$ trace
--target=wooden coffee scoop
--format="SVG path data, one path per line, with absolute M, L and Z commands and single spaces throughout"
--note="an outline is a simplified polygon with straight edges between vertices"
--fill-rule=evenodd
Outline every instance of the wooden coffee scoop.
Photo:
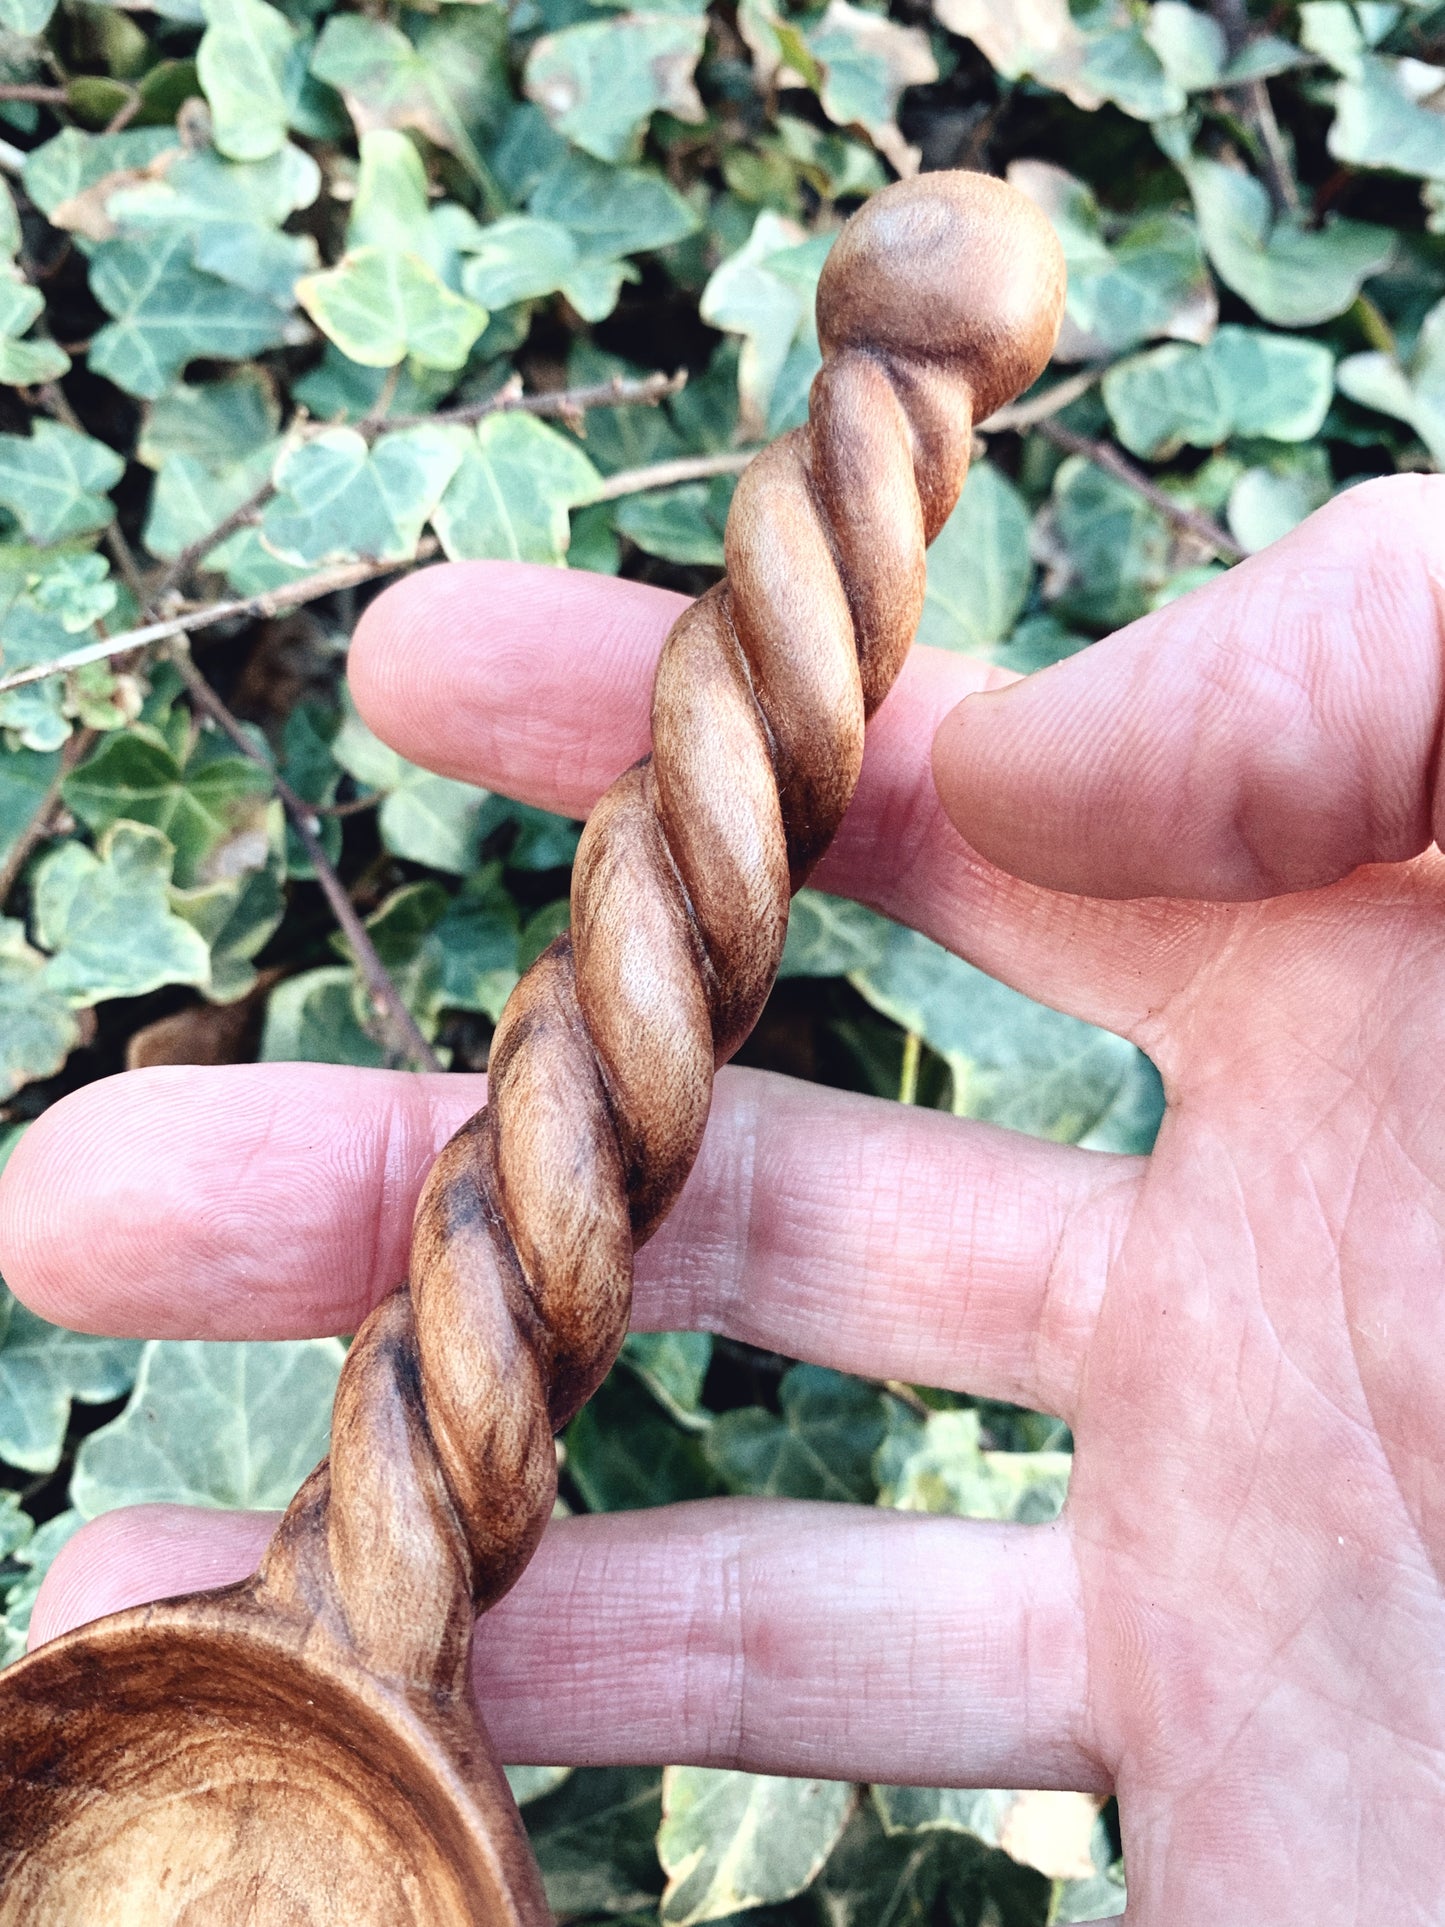
M 672 628 L 655 677 L 652 756 L 620 777 L 591 814 L 573 872 L 571 932 L 538 959 L 511 995 L 491 1049 L 490 1101 L 437 1158 L 417 1210 L 410 1282 L 368 1317 L 349 1352 L 336 1397 L 330 1456 L 297 1495 L 251 1582 L 112 1616 L 53 1641 L 0 1676 L 0 1924 L 9 1927 L 538 1927 L 550 1919 L 536 1865 L 468 1686 L 473 1618 L 512 1586 L 538 1543 L 556 1494 L 553 1438 L 608 1371 L 628 1325 L 633 1253 L 673 1205 L 701 1143 L 714 1074 L 754 1025 L 781 958 L 790 900 L 835 833 L 859 776 L 865 724 L 900 670 L 923 606 L 925 548 L 953 508 L 968 466 L 973 426 L 1040 375 L 1062 314 L 1063 260 L 1050 226 L 1035 206 L 994 178 L 947 172 L 886 188 L 844 227 L 825 265 L 816 300 L 823 366 L 812 386 L 810 421 L 760 454 L 740 481 L 726 528 L 727 576 Z

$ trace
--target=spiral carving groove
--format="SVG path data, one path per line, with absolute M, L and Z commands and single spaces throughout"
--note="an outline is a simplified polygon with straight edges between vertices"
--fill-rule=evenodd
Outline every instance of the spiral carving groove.
M 858 781 L 866 722 L 897 676 L 923 607 L 925 549 L 953 507 L 967 470 L 974 423 L 1035 380 L 1054 345 L 1064 268 L 1051 228 L 1031 205 L 995 179 L 952 173 L 899 184 L 878 195 L 842 232 L 822 275 L 816 308 L 824 363 L 812 387 L 809 422 L 760 454 L 740 481 L 726 530 L 726 577 L 675 624 L 656 670 L 652 755 L 617 779 L 589 820 L 574 868 L 571 926 L 517 985 L 495 1034 L 488 1105 L 439 1154 L 417 1210 L 410 1283 L 371 1314 L 351 1349 L 338 1391 L 331 1456 L 297 1497 L 266 1558 L 260 1592 L 297 1606 L 376 1674 L 437 1694 L 464 1688 L 472 1618 L 511 1587 L 536 1546 L 555 1499 L 554 1437 L 609 1369 L 628 1324 L 633 1254 L 671 1208 L 700 1148 L 714 1074 L 754 1025 L 781 959 L 790 899 L 831 841 Z

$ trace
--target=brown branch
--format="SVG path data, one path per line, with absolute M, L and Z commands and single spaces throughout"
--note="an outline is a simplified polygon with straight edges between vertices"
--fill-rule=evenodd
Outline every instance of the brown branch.
M 128 96 L 105 126 L 103 132 L 108 135 L 123 131 L 137 115 L 143 103 L 143 98 L 139 88 L 131 86 L 128 91 Z
M 1275 114 L 1267 84 L 1263 78 L 1256 78 L 1244 92 L 1247 114 L 1261 143 L 1266 163 L 1266 171 L 1279 208 L 1298 216 L 1302 207 L 1301 195 L 1294 176 L 1287 145 Z
M 0 83 L 0 102 L 25 102 L 53 106 L 63 106 L 68 104 L 69 95 L 65 88 L 41 84 L 21 83 Z
M 977 426 L 979 434 L 1022 431 L 1054 416 L 1089 392 L 1103 377 L 1108 370 L 1108 364 L 1098 364 L 1059 381 L 1043 393 L 1003 407 Z
M 589 502 L 602 502 L 649 490 L 722 475 L 741 473 L 759 451 L 755 447 L 696 457 L 685 457 L 621 471 L 605 478 L 599 488 L 588 498 Z
M 599 406 L 656 405 L 680 391 L 688 379 L 683 369 L 670 376 L 659 373 L 635 380 L 614 377 L 605 382 L 525 396 L 516 377 L 484 401 L 428 415 L 385 416 L 386 402 L 395 387 L 396 370 L 371 411 L 354 426 L 369 441 L 388 431 L 419 425 L 471 425 L 499 412 L 520 412 L 560 418 L 579 426 L 587 410 Z M 163 601 L 216 546 L 255 517 L 275 492 L 270 478 L 205 536 L 189 544 L 169 565 L 148 595 L 152 603 Z M 297 421 L 288 433 L 310 440 L 335 424 Z
M 106 638 L 0 678 L 0 693 L 176 636 L 193 633 L 224 621 L 258 616 L 270 618 L 330 594 L 403 569 L 434 556 L 439 548 L 434 538 L 423 538 L 413 557 L 400 560 L 370 561 L 339 565 L 252 596 L 208 604 Z
M 240 528 L 251 523 L 274 492 L 274 483 L 268 477 L 253 493 L 205 534 L 182 549 L 157 580 L 148 598 L 152 605 L 159 605 L 188 578 L 192 569 Z
M 671 376 L 655 373 L 632 381 L 616 375 L 606 382 L 524 395 L 519 379 L 515 377 L 486 400 L 427 415 L 395 415 L 376 426 L 390 429 L 435 423 L 472 424 L 498 412 L 518 412 L 567 420 L 580 419 L 590 408 L 629 405 L 655 406 L 681 391 L 687 380 L 686 370 L 679 370 Z
M 173 648 L 168 654 L 195 704 L 209 715 L 246 758 L 266 773 L 312 865 L 318 882 L 347 941 L 387 1037 L 390 1053 L 414 1068 L 437 1072 L 443 1068 L 381 961 L 362 920 L 326 854 L 319 835 L 319 821 L 313 806 L 295 792 L 256 744 L 191 659 L 186 648 Z
M 35 812 L 20 833 L 0 869 L 0 911 L 4 906 L 34 851 L 53 832 L 61 803 L 62 785 L 67 775 L 90 750 L 100 732 L 92 729 L 83 729 L 72 734 L 63 751 L 60 767 Z
M 1036 431 L 1068 453 L 1080 455 L 1133 490 L 1181 530 L 1188 532 L 1222 559 L 1231 563 L 1243 560 L 1246 553 L 1224 529 L 1208 515 L 1183 505 L 1152 481 L 1149 476 L 1112 445 L 1074 432 L 1051 418 L 1037 422 Z

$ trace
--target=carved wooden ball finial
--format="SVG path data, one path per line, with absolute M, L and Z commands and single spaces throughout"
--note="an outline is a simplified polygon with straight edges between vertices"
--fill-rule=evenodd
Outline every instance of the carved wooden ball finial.
M 817 293 L 818 333 L 825 355 L 847 346 L 957 364 L 973 393 L 976 424 L 1031 385 L 1047 364 L 1057 336 L 1065 282 L 1064 256 L 1045 213 L 1002 180 L 981 173 L 933 173 L 891 185 L 874 196 L 846 225 L 825 262 Z
M 417 1208 L 409 1284 L 370 1314 L 350 1349 L 337 1392 L 330 1455 L 295 1498 L 252 1582 L 111 1617 L 52 1642 L 0 1677 L 0 1927 L 543 1927 L 549 1913 L 517 1813 L 469 1695 L 471 1623 L 517 1579 L 549 1519 L 556 1487 L 553 1436 L 600 1383 L 626 1333 L 634 1253 L 672 1206 L 699 1148 L 715 1073 L 756 1022 L 780 960 L 790 897 L 829 844 L 858 781 L 865 722 L 900 670 L 923 606 L 925 545 L 953 508 L 967 470 L 973 425 L 1042 372 L 1062 314 L 1063 262 L 1051 228 L 1029 201 L 989 177 L 938 173 L 885 189 L 843 229 L 824 269 L 817 302 L 824 363 L 812 387 L 809 422 L 759 455 L 739 483 L 725 534 L 727 577 L 683 614 L 666 642 L 653 689 L 653 755 L 619 778 L 592 813 L 574 865 L 571 931 L 540 957 L 513 991 L 492 1043 L 488 1106 L 441 1151 Z

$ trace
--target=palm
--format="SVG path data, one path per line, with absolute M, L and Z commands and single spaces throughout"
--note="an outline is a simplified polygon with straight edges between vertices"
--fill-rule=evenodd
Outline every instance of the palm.
M 744 1500 L 566 1522 L 482 1629 L 477 1686 L 502 1755 L 517 1761 L 685 1760 L 898 1782 L 1119 1789 L 1136 1927 L 1438 1919 L 1442 1890 L 1428 1824 L 1445 1767 L 1445 1471 L 1445 1134 L 1438 1086 L 1445 858 L 1426 848 L 1445 689 L 1440 483 L 1396 482 L 1340 501 L 1270 555 L 1012 693 L 954 706 L 990 672 L 919 651 L 872 728 L 859 797 L 817 881 L 917 925 L 1031 995 L 1136 1038 L 1163 1070 L 1171 1106 L 1151 1159 L 1111 1158 L 739 1071 L 720 1078 L 705 1148 L 676 1213 L 640 1258 L 634 1319 L 645 1329 L 708 1328 L 849 1370 L 1019 1401 L 1070 1421 L 1078 1457 L 1065 1517 L 1041 1528 Z M 0 1254 L 7 1277 L 39 1310 L 90 1329 L 231 1338 L 348 1330 L 403 1273 L 412 1204 L 434 1149 L 480 1102 L 479 1081 L 274 1065 L 143 1074 L 91 1087 L 47 1113 L 14 1154 L 0 1191 Z M 579 816 L 646 743 L 649 670 L 678 599 L 630 585 L 492 566 L 428 571 L 373 605 L 353 649 L 352 684 L 376 727 L 416 761 Z M 150 1511 L 98 1520 L 55 1563 L 31 1636 L 123 1603 L 239 1576 L 255 1562 L 268 1522 Z
M 1436 1064 L 1445 1034 L 1445 983 L 1437 937 L 1445 893 L 1445 862 L 1430 856 L 1405 869 L 1373 870 L 1306 898 L 1209 916 L 1208 959 L 1161 1015 L 1150 1044 L 1167 1068 L 1174 1104 L 1110 1265 L 1079 1393 L 1071 1509 L 1088 1625 L 1093 1731 L 1118 1773 L 1134 1885 L 1150 1894 L 1152 1921 L 1236 1918 L 1244 1870 L 1258 1920 L 1353 1920 L 1365 1834 L 1398 1919 L 1436 1918 L 1438 1879 L 1419 1860 L 1418 1828 L 1437 1796 L 1445 1726 L 1442 1460 L 1445 1456 L 1445 1372 L 1438 1285 L 1445 1220 L 1445 1138 Z

